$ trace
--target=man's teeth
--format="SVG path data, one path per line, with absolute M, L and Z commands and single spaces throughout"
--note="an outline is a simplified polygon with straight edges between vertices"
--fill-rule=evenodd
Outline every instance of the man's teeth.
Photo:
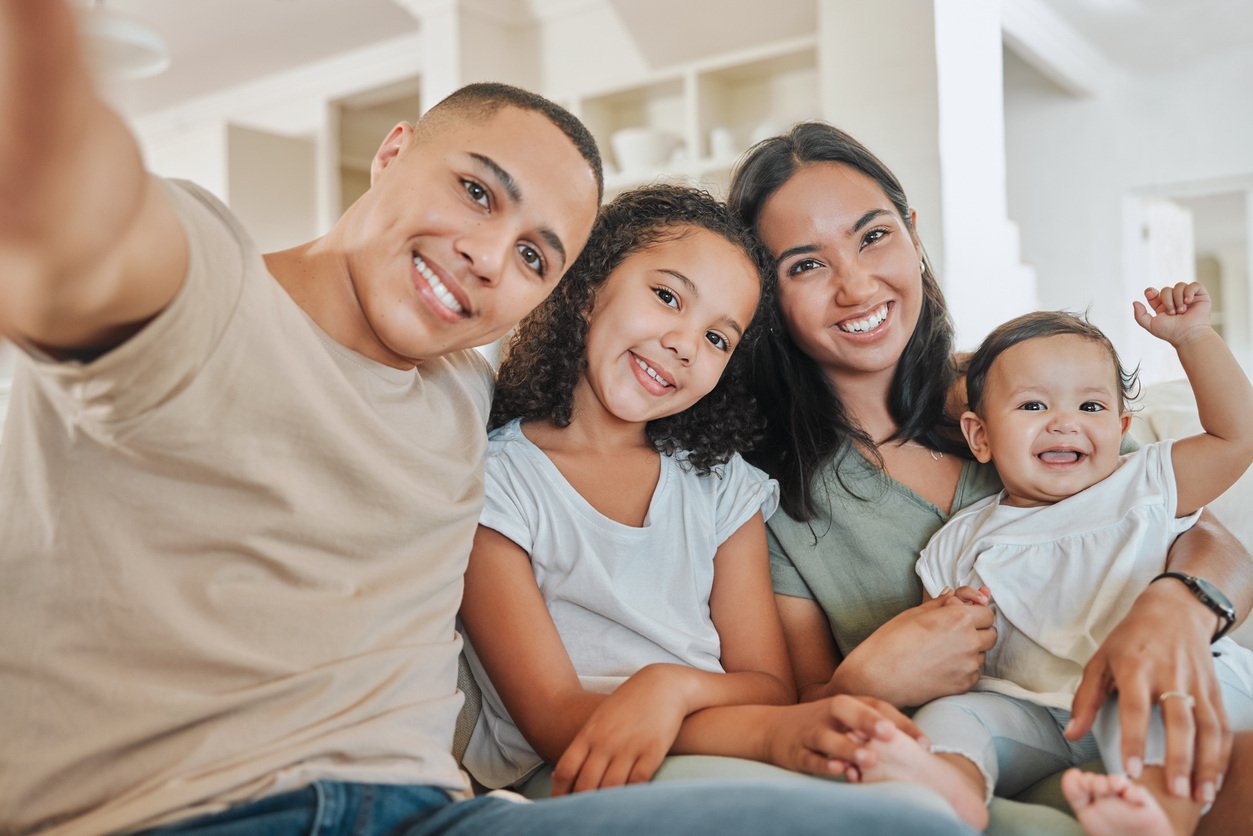
M 861 333 L 866 332 L 878 327 L 886 319 L 888 308 L 885 303 L 869 315 L 863 319 L 850 321 L 839 323 L 838 327 L 842 330 L 853 333 Z
M 416 269 L 426 281 L 440 302 L 450 309 L 458 313 L 464 313 L 464 309 L 449 290 L 419 256 L 415 255 L 412 259 Z
M 668 387 L 672 385 L 661 377 L 655 370 L 644 361 L 637 356 L 633 356 L 633 359 L 640 368 L 651 377 L 663 385 Z

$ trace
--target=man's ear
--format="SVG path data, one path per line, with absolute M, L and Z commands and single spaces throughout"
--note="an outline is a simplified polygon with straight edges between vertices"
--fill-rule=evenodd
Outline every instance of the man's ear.
M 986 463 L 991 460 L 991 451 L 988 443 L 986 427 L 980 417 L 974 411 L 966 411 L 961 415 L 960 423 L 963 434 L 972 453 L 979 462 Z
M 402 122 L 393 127 L 378 149 L 371 163 L 370 176 L 372 186 L 376 183 L 383 170 L 393 162 L 410 142 L 413 134 L 414 127 L 406 122 Z

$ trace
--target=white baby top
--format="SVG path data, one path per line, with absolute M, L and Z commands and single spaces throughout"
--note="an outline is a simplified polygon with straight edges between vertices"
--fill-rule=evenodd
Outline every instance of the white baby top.
M 1176 519 L 1177 495 L 1170 454 L 1171 442 L 1165 440 L 1124 456 L 1112 475 L 1084 491 L 1052 505 L 1024 509 L 1003 504 L 1004 492 L 965 508 L 932 537 L 915 567 L 928 593 L 934 596 L 945 587 L 988 585 L 996 612 L 997 644 L 987 655 L 979 690 L 995 691 L 1068 711 L 1086 663 L 1153 578 L 1165 569 L 1166 555 L 1177 535 L 1194 525 L 1200 513 Z
M 682 455 L 662 456 L 660 474 L 643 526 L 635 527 L 615 522 L 596 511 L 566 480 L 547 455 L 527 439 L 516 420 L 490 433 L 486 467 L 485 506 L 480 523 L 505 535 L 530 555 L 533 571 L 549 611 L 584 687 L 606 693 L 643 667 L 655 663 L 682 664 L 709 671 L 721 671 L 719 637 L 711 619 L 709 605 L 717 548 L 756 513 L 769 517 L 778 504 L 778 484 L 737 455 L 705 477 L 697 474 Z M 484 786 L 511 786 L 543 763 L 514 724 L 467 641 L 466 655 L 483 692 L 483 708 L 462 763 Z

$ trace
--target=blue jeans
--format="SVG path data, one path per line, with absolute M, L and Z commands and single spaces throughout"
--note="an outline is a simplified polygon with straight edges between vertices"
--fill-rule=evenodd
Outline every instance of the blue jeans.
M 350 834 L 428 836 L 439 834 L 498 834 L 547 836 L 573 833 L 626 834 L 797 834 L 964 834 L 971 832 L 947 813 L 939 799 L 922 791 L 917 805 L 860 791 L 856 785 L 726 780 L 651 784 L 586 793 L 532 803 L 519 803 L 488 795 L 454 803 L 444 791 L 431 787 L 316 782 L 308 787 L 247 803 L 227 811 L 146 831 L 144 836 L 175 836 L 182 833 L 208 836 L 344 836 Z

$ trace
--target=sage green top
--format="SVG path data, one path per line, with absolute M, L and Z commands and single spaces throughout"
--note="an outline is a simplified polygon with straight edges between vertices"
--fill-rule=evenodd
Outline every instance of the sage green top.
M 893 616 L 922 602 L 922 587 L 914 567 L 921 549 L 953 513 L 1002 489 L 994 467 L 966 459 L 963 463 L 950 513 L 943 511 L 885 473 L 855 450 L 847 449 L 817 474 L 813 484 L 819 515 L 808 523 L 798 522 L 779 509 L 767 522 L 773 589 L 779 594 L 816 600 L 826 614 L 842 658 Z

